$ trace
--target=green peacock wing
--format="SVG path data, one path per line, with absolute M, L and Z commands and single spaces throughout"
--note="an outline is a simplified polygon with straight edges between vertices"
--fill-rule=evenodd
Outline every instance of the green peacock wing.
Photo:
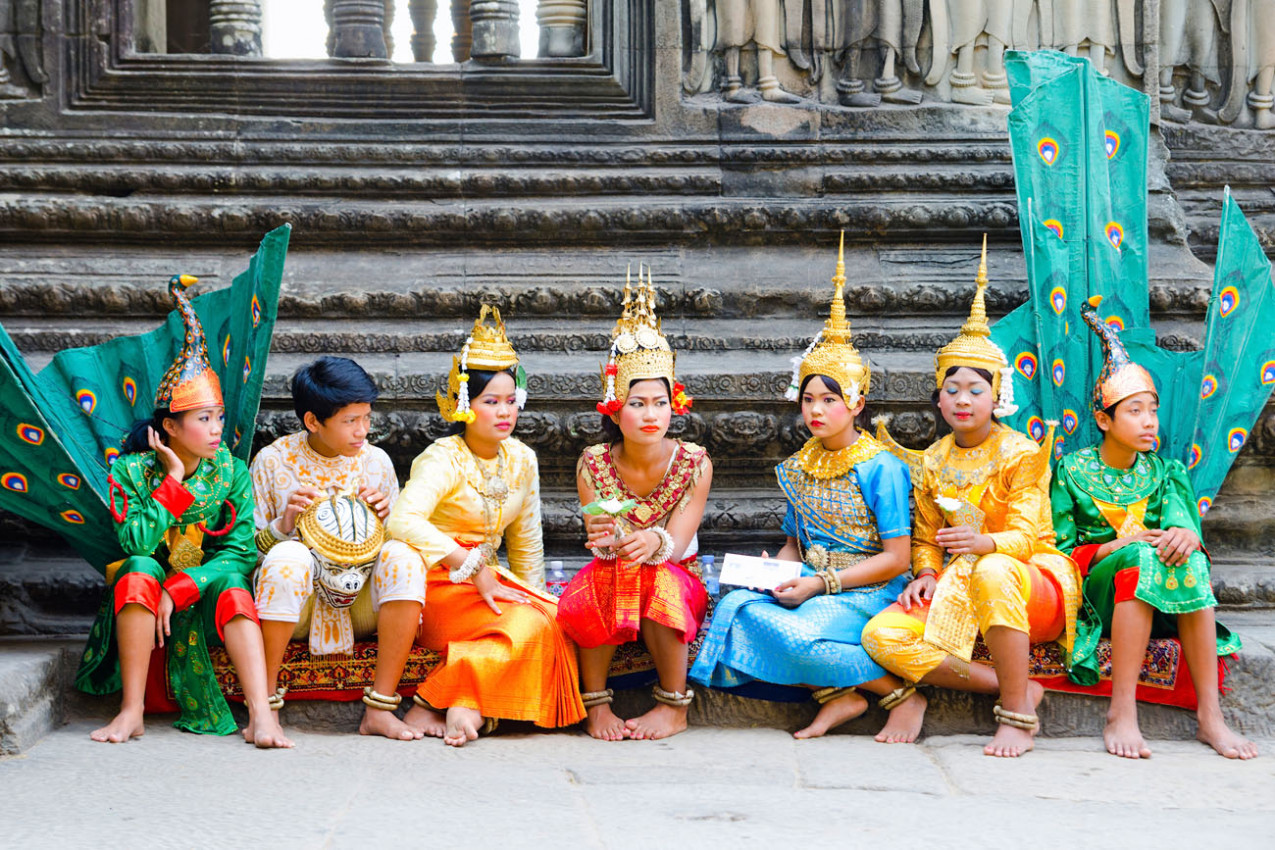
M 267 234 L 250 262 L 248 269 L 236 277 L 224 309 L 209 311 L 206 317 L 198 299 L 194 301 L 209 338 L 210 358 L 220 374 L 226 409 L 225 442 L 232 452 L 247 463 L 250 455 L 272 336 L 276 321 L 279 295 L 291 226 L 284 225 Z
M 86 560 L 99 570 L 123 557 L 103 494 L 106 490 L 105 474 L 98 465 L 78 459 L 66 439 L 65 420 L 55 411 L 42 410 L 32 388 L 36 381 L 6 331 L 0 326 L 0 393 L 6 401 L 0 412 L 0 508 L 52 530 L 65 537 Z
M 1015 367 L 1015 398 L 1020 407 L 1037 407 L 1040 412 L 1020 424 L 1029 433 L 1044 433 L 1044 421 L 1057 420 L 1062 426 L 1056 454 L 1093 443 L 1099 436 L 1090 412 L 1090 388 L 1103 363 L 1100 344 L 1084 330 L 1078 306 L 1093 295 L 1103 295 L 1104 319 L 1121 327 L 1148 327 L 1146 182 L 1148 101 L 1145 95 L 1097 75 L 1088 62 L 1056 53 L 1013 53 L 1007 57 L 1014 106 L 1009 127 L 1035 332 L 1036 351 L 1031 351 L 1026 335 L 1012 341 L 1010 329 L 992 334 Z M 1035 370 L 1037 380 L 1026 380 L 1023 372 Z M 1033 406 L 1025 403 L 1031 392 L 1038 401 Z
M 1198 413 L 1188 421 L 1196 427 L 1182 458 L 1187 465 L 1201 515 L 1206 512 L 1275 387 L 1275 295 L 1272 291 L 1272 267 L 1257 237 L 1228 189 L 1224 199 L 1217 257 L 1199 368 L 1189 376 L 1193 379 L 1172 404 L 1198 404 Z M 1178 418 L 1177 407 L 1169 407 L 1170 416 Z
M 146 334 L 116 338 L 97 346 L 62 351 L 37 375 L 33 375 L 7 334 L 0 335 L 5 362 L 3 391 L 14 401 L 6 406 L 6 436 L 0 445 L 13 447 L 4 470 L 23 476 L 8 479 L 17 486 L 27 481 L 26 493 L 4 490 L 0 506 L 61 533 L 98 568 L 120 557 L 106 505 L 109 498 L 107 475 L 133 422 L 151 418 L 156 390 L 186 335 L 179 313 L 173 311 L 159 328 Z M 248 460 L 272 334 L 290 229 L 286 225 L 267 234 L 247 268 L 230 287 L 200 295 L 191 301 L 207 334 L 215 328 L 219 350 L 208 353 L 219 374 L 226 403 L 226 443 L 237 456 Z M 51 455 L 26 454 L 18 425 L 26 423 L 44 434 L 43 448 Z M 72 502 L 50 514 L 69 497 L 56 477 L 64 472 L 78 482 Z M 83 523 L 58 521 L 64 510 L 76 510 Z M 108 549 L 114 556 L 103 560 Z

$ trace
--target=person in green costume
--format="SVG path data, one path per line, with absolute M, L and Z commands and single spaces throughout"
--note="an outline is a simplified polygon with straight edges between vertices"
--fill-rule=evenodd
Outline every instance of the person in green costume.
M 183 275 L 172 278 L 169 288 L 185 327 L 185 343 L 156 391 L 154 416 L 133 428 L 110 472 L 110 510 L 125 558 L 106 567 L 113 589 L 95 624 L 85 660 L 97 659 L 97 673 L 120 683 L 123 693 L 120 711 L 110 723 L 90 733 L 94 741 L 120 743 L 143 734 L 144 695 L 151 652 L 156 645 L 167 648 L 168 674 L 182 714 L 177 727 L 200 733 L 231 734 L 238 728 L 218 687 L 206 646 L 214 636 L 224 642 L 240 679 L 250 719 L 243 737 L 260 748 L 291 747 L 269 706 L 262 636 L 249 581 L 256 560 L 251 480 L 246 465 L 222 443 L 225 410 L 219 377 L 210 365 L 202 326 L 184 290 L 195 278 Z M 119 664 L 110 660 L 112 631 Z
M 1152 636 L 1179 638 L 1198 698 L 1199 739 L 1228 758 L 1249 759 L 1259 754 L 1255 745 L 1227 727 L 1219 705 L 1217 657 L 1237 651 L 1241 642 L 1214 619 L 1215 598 L 1210 586 L 1210 561 L 1203 549 L 1195 496 L 1185 467 L 1180 461 L 1162 459 L 1156 452 L 1159 436 L 1159 395 L 1149 371 L 1131 360 L 1115 329 L 1099 318 L 1095 309 L 1102 298 L 1094 297 L 1080 309 L 1084 320 L 1100 338 L 1105 361 L 1093 393 L 1094 418 L 1103 435 L 1100 443 L 1063 456 L 1052 482 L 1051 499 L 1058 548 L 1070 554 L 1086 573 L 1071 678 L 1081 685 L 1098 684 L 1097 648 L 1101 636 L 1111 637 L 1112 695 L 1103 737 L 1111 754 L 1134 759 L 1151 756 L 1137 723 L 1136 686 L 1147 643 Z

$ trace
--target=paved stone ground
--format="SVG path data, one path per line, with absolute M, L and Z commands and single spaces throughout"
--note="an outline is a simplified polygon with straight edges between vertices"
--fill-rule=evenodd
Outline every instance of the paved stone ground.
M 82 717 L 57 730 L 21 755 L 0 760 L 1 846 L 179 847 L 262 846 L 273 849 L 354 847 L 511 848 L 530 847 L 613 848 L 941 846 L 945 848 L 1034 847 L 1270 848 L 1275 824 L 1275 741 L 1263 741 L 1264 757 L 1245 763 L 1226 761 L 1193 741 L 1156 741 L 1153 760 L 1129 763 L 1107 755 L 1093 738 L 1042 739 L 1037 750 L 1018 762 L 983 757 L 980 736 L 935 737 L 915 746 L 885 746 L 852 734 L 801 742 L 778 730 L 696 728 L 665 742 L 598 743 L 579 733 L 501 733 L 455 751 L 434 740 L 401 743 L 352 735 L 297 732 L 294 751 L 259 752 L 235 738 L 200 737 L 176 731 L 162 718 L 153 719 L 144 738 L 125 745 L 97 745 L 86 737 L 96 721 Z

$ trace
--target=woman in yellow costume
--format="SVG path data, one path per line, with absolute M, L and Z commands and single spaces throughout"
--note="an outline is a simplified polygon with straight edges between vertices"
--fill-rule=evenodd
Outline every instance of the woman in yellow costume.
M 387 532 L 418 550 L 428 566 L 427 601 L 417 643 L 445 654 L 445 661 L 422 682 L 405 722 L 431 733 L 440 731 L 447 745 L 462 746 L 502 718 L 530 721 L 549 728 L 577 723 L 586 716 L 578 689 L 575 649 L 556 624 L 556 600 L 545 591 L 538 467 L 534 452 L 511 435 L 525 398 L 525 376 L 496 309 L 484 306 L 460 354 L 453 359 L 447 394 L 436 397 L 442 415 L 455 424 L 452 434 L 430 445 L 413 463 L 410 478 L 388 518 Z M 508 569 L 496 558 L 503 539 Z
M 983 298 L 986 285 L 986 241 L 970 316 L 955 339 L 937 352 L 934 403 L 953 432 L 926 449 L 914 474 L 916 511 L 912 541 L 912 580 L 896 602 L 866 625 L 862 642 L 876 662 L 907 681 L 1001 696 L 994 712 L 1000 728 L 983 752 L 993 756 L 1016 757 L 1031 749 L 1039 723 L 1036 713 L 1044 688 L 1027 678 L 1031 642 L 1062 641 L 1068 658 L 1074 640 L 1080 581 L 1075 563 L 1055 549 L 1049 498 L 1048 449 L 1053 433 L 1042 448 L 1026 436 L 1001 425 L 995 416 L 1014 413 L 1007 358 L 990 339 Z M 969 662 L 980 632 L 992 655 L 993 667 Z

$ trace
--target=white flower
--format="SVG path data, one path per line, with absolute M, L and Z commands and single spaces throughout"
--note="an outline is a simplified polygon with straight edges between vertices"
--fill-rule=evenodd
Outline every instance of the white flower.
M 935 500 L 939 507 L 945 512 L 952 513 L 959 511 L 965 504 L 963 500 L 946 496 L 938 496 Z
M 606 513 L 612 515 L 619 513 L 625 506 L 625 502 L 615 498 L 597 501 L 596 506 Z

